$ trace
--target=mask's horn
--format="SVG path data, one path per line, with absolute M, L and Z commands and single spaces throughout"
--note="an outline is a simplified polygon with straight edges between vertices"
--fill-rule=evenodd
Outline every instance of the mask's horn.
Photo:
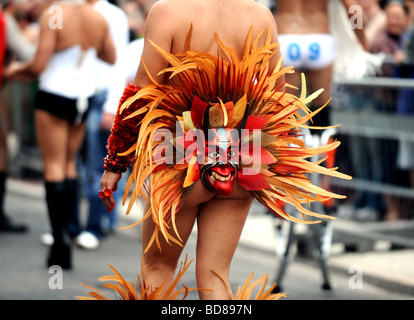
M 210 102 L 209 102 L 205 110 L 203 122 L 203 128 L 204 134 L 207 138 L 208 133 L 208 129 L 211 129 L 210 121 L 209 116 Z
M 249 103 L 247 103 L 243 117 L 236 129 L 238 133 L 239 137 L 240 140 L 241 138 L 241 130 L 245 128 L 247 121 L 248 115 Z

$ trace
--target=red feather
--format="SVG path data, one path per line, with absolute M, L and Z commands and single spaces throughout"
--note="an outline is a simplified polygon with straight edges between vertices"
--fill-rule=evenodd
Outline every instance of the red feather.
M 250 131 L 251 131 L 255 129 L 261 129 L 262 127 L 266 121 L 264 118 L 256 116 L 248 116 L 246 123 L 246 126 L 242 129 L 247 129 Z
M 191 116 L 193 123 L 195 127 L 202 128 L 202 124 L 205 111 L 206 107 L 207 107 L 207 103 L 203 102 L 198 96 L 194 96 L 194 97 L 191 108 Z
M 261 190 L 270 188 L 270 187 L 269 183 L 265 180 L 263 176 L 259 174 L 254 174 L 255 172 L 254 170 L 247 168 L 243 168 L 238 172 L 237 179 L 239 184 L 244 188 L 249 191 Z

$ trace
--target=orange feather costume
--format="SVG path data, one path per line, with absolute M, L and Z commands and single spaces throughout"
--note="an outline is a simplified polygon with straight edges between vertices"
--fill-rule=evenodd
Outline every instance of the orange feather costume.
M 326 168 L 321 166 L 322 161 L 315 163 L 305 160 L 316 155 L 327 154 L 338 148 L 338 141 L 317 148 L 307 148 L 301 138 L 300 130 L 320 109 L 312 112 L 305 106 L 320 93 L 322 89 L 306 97 L 306 82 L 302 76 L 302 90 L 299 96 L 282 91 L 274 85 L 284 74 L 293 72 L 291 67 L 282 68 L 281 60 L 273 70 L 269 70 L 269 63 L 279 46 L 270 41 L 270 29 L 266 36 L 263 31 L 253 40 L 251 29 L 248 35 L 242 60 L 238 60 L 232 48 L 227 47 L 215 36 L 225 58 L 190 51 L 191 28 L 187 38 L 185 52 L 175 55 L 166 52 L 151 42 L 171 66 L 161 72 L 170 74 L 170 85 L 157 84 L 152 78 L 152 84 L 142 89 L 128 84 L 120 101 L 108 143 L 108 155 L 105 161 L 106 169 L 119 172 L 133 166 L 124 197 L 125 202 L 134 183 L 127 214 L 138 197 L 142 197 L 151 203 L 151 208 L 137 224 L 145 219 L 152 218 L 156 226 L 148 248 L 155 243 L 159 244 L 159 233 L 169 242 L 181 244 L 175 223 L 175 218 L 195 182 L 200 178 L 209 191 L 227 194 L 232 192 L 232 184 L 236 181 L 256 199 L 281 219 L 305 223 L 316 223 L 316 220 L 306 221 L 306 215 L 321 218 L 332 218 L 308 210 L 303 206 L 311 202 L 343 197 L 312 184 L 307 176 L 313 172 L 350 180 L 349 176 L 337 172 L 335 168 Z M 182 293 L 185 298 L 191 290 L 205 290 L 201 288 L 184 288 L 176 292 L 176 286 L 191 262 L 186 259 L 170 287 L 166 288 L 166 282 L 158 288 L 149 288 L 145 286 L 142 276 L 145 270 L 139 275 L 134 285 L 127 281 L 112 267 L 115 275 L 100 278 L 101 281 L 113 281 L 103 286 L 113 290 L 120 299 L 175 299 Z M 219 274 L 215 273 L 226 285 L 232 299 L 251 299 L 252 289 L 261 285 L 255 299 L 276 300 L 286 295 L 271 293 L 276 283 L 266 290 L 267 274 L 251 284 L 253 273 L 234 296 L 226 283 Z M 284 211 L 281 203 L 290 203 L 301 212 L 304 220 L 297 219 Z M 81 299 L 111 299 L 106 294 L 94 288 L 86 286 L 93 290 L 88 297 L 77 297 Z M 265 36 L 265 45 L 258 47 L 260 38 Z M 151 188 L 146 188 L 146 181 L 149 177 Z M 178 240 L 171 233 L 171 228 L 177 234 Z
M 343 197 L 313 185 L 307 176 L 310 172 L 346 179 L 351 177 L 340 173 L 334 168 L 327 168 L 306 159 L 333 150 L 341 143 L 337 142 L 316 148 L 306 148 L 299 131 L 321 109 L 311 112 L 306 105 L 320 93 L 322 89 L 306 97 L 306 81 L 302 76 L 302 90 L 299 97 L 275 87 L 276 81 L 285 74 L 293 72 L 292 67 L 283 68 L 281 59 L 273 70 L 269 70 L 269 62 L 278 49 L 278 44 L 271 42 L 270 29 L 267 34 L 263 29 L 255 39 L 251 28 L 248 35 L 243 57 L 239 62 L 233 49 L 227 46 L 216 36 L 223 58 L 190 50 L 191 28 L 186 43 L 186 51 L 175 55 L 168 53 L 155 44 L 151 43 L 171 65 L 160 73 L 169 73 L 170 85 L 157 84 L 151 77 L 152 84 L 143 88 L 130 85 L 126 88 L 120 102 L 108 144 L 110 158 L 126 166 L 133 165 L 133 170 L 129 178 L 124 198 L 125 204 L 130 188 L 134 185 L 128 207 L 127 215 L 137 197 L 142 197 L 151 203 L 151 208 L 138 223 L 150 217 L 157 224 L 147 250 L 154 242 L 159 245 L 160 232 L 166 241 L 181 244 L 174 219 L 196 180 L 203 179 L 203 165 L 199 163 L 200 149 L 194 148 L 194 138 L 200 138 L 200 131 L 206 141 L 206 120 L 212 130 L 224 129 L 226 133 L 239 127 L 243 121 L 242 134 L 238 137 L 239 145 L 238 161 L 230 170 L 233 178 L 257 200 L 281 219 L 306 223 L 317 223 L 316 219 L 308 222 L 305 215 L 321 218 L 331 218 L 306 209 L 304 205 L 311 202 Z M 302 213 L 303 220 L 290 216 L 280 205 L 281 201 L 293 205 Z M 207 184 L 226 185 L 227 180 L 217 173 L 204 178 Z M 145 190 L 147 177 L 150 181 L 150 190 Z M 265 44 L 259 47 L 258 42 L 265 36 Z M 252 164 L 260 164 L 252 172 Z M 178 234 L 178 239 L 173 236 L 171 230 Z M 223 136 L 216 139 L 220 145 Z M 218 166 L 228 164 L 217 161 Z M 201 159 L 208 156 L 201 154 Z

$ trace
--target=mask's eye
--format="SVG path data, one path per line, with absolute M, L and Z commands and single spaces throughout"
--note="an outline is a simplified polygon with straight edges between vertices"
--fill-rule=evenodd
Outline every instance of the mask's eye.
M 235 157 L 236 156 L 236 152 L 232 150 L 231 149 L 228 153 L 228 157 L 231 158 Z
M 219 157 L 219 153 L 216 151 L 212 151 L 207 154 L 209 158 L 213 159 L 217 159 Z

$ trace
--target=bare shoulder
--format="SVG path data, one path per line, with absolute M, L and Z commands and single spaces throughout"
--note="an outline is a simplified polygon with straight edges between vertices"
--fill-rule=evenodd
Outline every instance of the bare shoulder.
M 181 9 L 182 5 L 180 5 L 180 0 L 159 0 L 153 4 L 148 14 L 146 22 L 146 34 L 149 29 L 151 34 L 156 30 L 157 33 L 161 35 L 166 33 L 170 34 L 180 21 L 179 16 L 183 14 Z
M 209 1 L 203 0 L 159 0 L 152 6 L 148 17 L 150 21 L 163 24 L 170 23 L 170 29 L 177 25 L 178 29 L 184 23 L 188 24 L 189 21 L 194 22 L 201 19 L 210 19 L 218 22 L 217 17 L 225 17 L 229 20 L 233 20 L 237 19 L 240 23 L 246 23 L 264 27 L 274 24 L 274 18 L 269 9 L 253 0 L 228 0 L 224 1 L 218 0 L 213 0 Z M 218 15 L 215 18 L 214 14 Z
M 244 3 L 245 8 L 244 12 L 246 12 L 254 21 L 256 25 L 262 25 L 263 27 L 267 27 L 270 25 L 275 25 L 275 20 L 273 15 L 269 9 L 265 6 L 255 1 L 247 0 L 241 2 Z
M 52 6 L 47 6 L 41 13 L 39 17 L 39 22 L 40 26 L 44 25 L 44 24 L 48 25 L 51 20 L 52 22 L 52 19 L 57 19 L 61 13 L 61 7 L 60 7 L 56 5 L 50 5 Z
M 253 10 L 255 10 L 258 12 L 260 12 L 265 13 L 269 11 L 270 12 L 268 8 L 260 3 L 254 0 L 244 0 L 240 1 L 240 4 L 248 7 Z
M 238 22 L 238 30 L 245 30 L 245 34 L 252 26 L 254 31 L 254 36 L 258 34 L 261 30 L 268 30 L 270 27 L 272 31 L 272 41 L 277 42 L 278 31 L 275 19 L 273 15 L 270 10 L 266 7 L 252 0 L 240 0 L 240 6 L 235 10 L 238 10 L 234 14 Z
M 106 18 L 91 5 L 90 4 L 86 4 L 80 8 L 83 12 L 83 15 L 87 17 L 89 21 L 94 21 L 92 22 L 100 24 L 104 25 L 107 25 Z
M 38 22 L 40 33 L 42 38 L 54 36 L 57 37 L 57 33 L 59 33 L 59 29 L 62 25 L 64 19 L 62 15 L 61 8 L 56 5 L 54 6 L 52 5 L 45 8 L 41 13 L 39 17 Z
M 148 15 L 150 19 L 166 19 L 171 18 L 179 14 L 180 10 L 181 12 L 182 1 L 176 0 L 161 0 L 157 1 L 152 5 Z

